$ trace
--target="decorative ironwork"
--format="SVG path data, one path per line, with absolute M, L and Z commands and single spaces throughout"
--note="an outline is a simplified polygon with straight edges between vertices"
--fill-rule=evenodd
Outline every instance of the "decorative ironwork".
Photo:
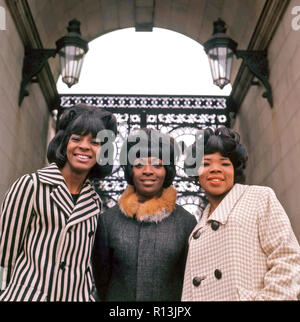
M 115 160 L 118 160 L 121 147 L 124 141 L 132 130 L 136 128 L 147 127 L 156 129 L 164 133 L 168 133 L 179 143 L 183 150 L 183 153 L 177 165 L 177 175 L 174 181 L 174 186 L 178 192 L 178 198 L 177 202 L 196 216 L 206 204 L 203 191 L 191 179 L 187 177 L 183 170 L 184 154 L 184 149 L 194 142 L 197 131 L 207 126 L 216 127 L 224 125 L 229 127 L 229 116 L 226 104 L 227 98 L 223 96 L 159 96 L 149 95 L 145 96 L 135 95 L 60 95 L 61 107 L 70 107 L 76 104 L 83 103 L 98 107 L 104 108 L 112 112 L 117 117 L 119 134 L 115 142 Z M 122 168 L 116 163 L 113 169 L 113 174 L 102 181 L 98 181 L 94 183 L 96 188 L 101 196 L 104 203 L 105 207 L 112 207 L 117 201 L 120 195 L 125 189 L 127 185 Z
M 271 108 L 273 107 L 273 103 L 272 90 L 269 81 L 269 68 L 267 55 L 267 51 L 253 51 L 241 50 L 237 50 L 236 53 L 237 58 L 242 58 L 243 62 L 256 77 L 261 81 L 264 86 L 266 90 L 262 95 L 263 97 L 267 99 Z
M 197 109 L 197 114 L 199 114 L 199 109 L 210 110 L 226 110 L 226 96 L 170 96 L 162 95 L 160 96 L 152 95 L 85 95 L 75 94 L 77 95 L 60 95 L 61 102 L 61 106 L 64 107 L 72 106 L 79 103 L 84 103 L 99 107 L 108 108 L 155 108 L 153 109 L 163 108 L 167 109 L 172 108 L 179 109 L 182 113 L 182 108 L 186 108 Z
M 26 88 L 26 87 L 42 69 L 45 64 L 50 57 L 55 57 L 56 53 L 56 49 L 33 49 L 25 48 L 25 55 L 23 60 L 22 77 L 21 85 L 19 95 L 19 99 L 18 104 L 20 106 L 24 98 L 30 94 Z

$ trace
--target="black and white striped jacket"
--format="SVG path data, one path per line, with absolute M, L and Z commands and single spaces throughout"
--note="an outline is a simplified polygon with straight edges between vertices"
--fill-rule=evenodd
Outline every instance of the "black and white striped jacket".
M 25 175 L 17 180 L 6 194 L 1 208 L 0 227 L 0 263 L 2 276 L 0 301 L 89 301 L 94 299 L 91 294 L 92 286 L 92 278 L 90 262 L 90 257 L 94 241 L 98 215 L 101 211 L 101 200 L 90 184 L 89 180 L 86 180 L 75 206 L 73 200 L 62 175 L 56 164 L 52 164 L 30 175 Z

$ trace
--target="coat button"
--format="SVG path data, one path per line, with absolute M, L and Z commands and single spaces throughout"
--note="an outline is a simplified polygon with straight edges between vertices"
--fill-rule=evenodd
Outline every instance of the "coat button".
M 222 275 L 222 272 L 218 269 L 217 268 L 214 272 L 214 274 L 217 279 L 221 279 Z
M 90 238 L 93 237 L 94 233 L 94 231 L 90 231 L 88 235 Z
M 212 221 L 211 226 L 211 227 L 215 232 L 219 227 L 219 222 L 215 221 Z
M 61 262 L 59 266 L 59 268 L 63 270 L 65 267 L 66 263 L 65 262 Z
M 193 237 L 194 239 L 198 239 L 199 238 L 201 234 L 200 229 L 199 229 L 193 233 Z
M 202 279 L 199 277 L 194 277 L 193 280 L 193 285 L 197 287 L 201 284 Z

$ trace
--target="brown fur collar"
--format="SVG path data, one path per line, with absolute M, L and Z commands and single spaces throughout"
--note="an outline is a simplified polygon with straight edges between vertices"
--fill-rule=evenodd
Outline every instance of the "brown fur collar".
M 133 186 L 128 186 L 128 188 L 124 191 L 119 200 L 119 206 L 122 212 L 129 217 L 134 218 L 134 215 L 138 221 L 159 222 L 163 219 L 170 215 L 175 208 L 175 204 L 177 195 L 177 192 L 174 187 L 171 186 L 163 190 L 162 194 L 159 198 L 155 198 L 144 202 L 145 203 L 139 203 L 135 192 Z

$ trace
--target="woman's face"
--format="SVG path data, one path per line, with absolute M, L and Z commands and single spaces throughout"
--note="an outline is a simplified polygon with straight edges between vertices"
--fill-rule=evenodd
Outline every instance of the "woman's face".
M 165 179 L 166 173 L 166 169 L 162 164 L 162 160 L 153 157 L 145 158 L 136 159 L 133 165 L 133 181 L 139 201 L 144 201 L 156 197 L 160 196 L 163 190 L 163 184 Z
M 87 135 L 82 135 L 72 134 L 69 139 L 67 146 L 66 153 L 67 157 L 67 161 L 64 167 L 69 167 L 70 170 L 77 173 L 81 173 L 87 175 L 92 168 L 96 163 L 96 156 L 100 149 L 100 143 L 93 137 L 91 133 Z
M 211 154 L 205 154 L 201 165 L 198 172 L 199 174 L 199 182 L 201 186 L 205 191 L 208 198 L 221 197 L 227 194 L 234 184 L 234 168 L 232 163 L 229 158 L 223 156 L 218 152 Z

